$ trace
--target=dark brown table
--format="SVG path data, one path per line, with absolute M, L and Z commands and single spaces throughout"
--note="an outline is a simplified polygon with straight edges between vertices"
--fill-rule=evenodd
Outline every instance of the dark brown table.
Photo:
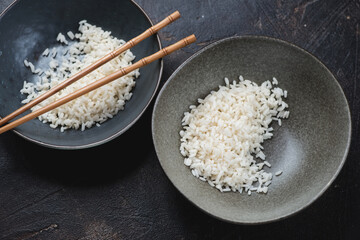
M 344 90 L 351 109 L 353 126 L 351 148 L 345 166 L 333 184 L 315 203 L 296 215 L 275 223 L 253 226 L 235 225 L 220 221 L 202 212 L 186 200 L 172 185 L 159 165 L 153 146 L 151 132 L 151 121 L 152 105 L 135 125 L 122 136 L 100 147 L 78 151 L 58 151 L 41 147 L 28 142 L 10 132 L 0 136 L 0 239 L 263 239 L 360 239 L 360 81 L 359 38 L 360 0 L 229 0 L 221 1 L 185 0 L 181 1 L 155 0 L 137 0 L 155 23 L 176 9 L 182 13 L 182 19 L 160 32 L 161 43 L 166 46 L 194 32 L 198 38 L 198 43 L 164 58 L 164 74 L 160 84 L 164 84 L 173 71 L 186 59 L 198 50 L 215 41 L 227 37 L 251 34 L 276 37 L 298 45 L 318 57 L 333 73 Z M 0 12 L 10 4 L 12 0 L 0 0 Z

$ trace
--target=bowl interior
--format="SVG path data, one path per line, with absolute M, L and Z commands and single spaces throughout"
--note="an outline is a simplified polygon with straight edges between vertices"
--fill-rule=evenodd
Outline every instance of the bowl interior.
M 21 106 L 21 102 L 25 97 L 19 93 L 24 81 L 36 81 L 38 77 L 25 68 L 23 61 L 27 59 L 35 64 L 46 47 L 60 46 L 56 41 L 57 33 L 62 32 L 65 36 L 67 31 L 78 32 L 78 22 L 85 19 L 90 23 L 112 32 L 113 36 L 126 41 L 138 35 L 150 27 L 151 23 L 143 11 L 134 3 L 130 1 L 118 1 L 106 0 L 102 1 L 86 0 L 70 1 L 72 0 L 56 1 L 39 0 L 29 1 L 22 0 L 15 3 L 0 19 L 0 116 L 5 116 Z M 136 121 L 148 105 L 156 90 L 159 82 L 163 63 L 159 60 L 139 70 L 140 76 L 136 81 L 136 85 L 133 91 L 133 97 L 125 104 L 125 110 L 119 112 L 114 118 L 107 121 L 99 127 L 94 127 L 83 132 L 75 130 L 71 130 L 60 133 L 59 129 L 51 129 L 48 124 L 44 124 L 36 119 L 17 127 L 15 131 L 26 138 L 47 146 L 61 148 L 81 148 L 96 145 L 111 139 L 123 132 Z M 136 55 L 136 61 L 155 52 L 160 49 L 160 42 L 156 36 L 152 36 L 130 50 Z
M 237 223 L 258 223 L 272 221 L 286 217 L 302 209 L 320 196 L 334 179 L 344 163 L 349 146 L 351 125 L 348 104 L 340 86 L 328 69 L 313 56 L 297 47 L 282 41 L 264 37 L 249 37 L 232 38 L 220 41 L 202 50 L 191 58 L 174 73 L 161 91 L 156 102 L 153 114 L 152 131 L 157 155 L 166 174 L 178 190 L 198 207 L 212 215 L 225 220 Z M 238 81 L 239 74 L 259 84 L 266 80 L 276 77 L 281 88 L 288 91 L 288 97 L 286 101 L 289 105 L 290 119 L 284 120 L 280 128 L 273 122 L 274 136 L 263 144 L 267 160 L 273 165 L 266 171 L 274 173 L 282 169 L 283 174 L 274 178 L 267 194 L 257 194 L 221 193 L 216 189 L 192 176 L 191 172 L 183 163 L 183 158 L 179 152 L 181 123 L 184 112 L 193 104 L 197 105 L 197 98 L 203 98 L 213 90 L 217 90 L 219 85 L 224 85 L 224 77 Z

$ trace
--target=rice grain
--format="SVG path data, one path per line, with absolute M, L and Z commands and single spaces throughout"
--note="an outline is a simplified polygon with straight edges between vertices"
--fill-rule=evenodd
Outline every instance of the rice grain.
M 282 123 L 281 119 L 289 116 L 288 106 L 282 99 L 285 93 L 280 87 L 273 87 L 279 83 L 275 77 L 271 81 L 266 81 L 259 85 L 240 76 L 239 82 L 233 81 L 231 84 L 228 78 L 224 78 L 225 86 L 219 86 L 218 91 L 213 91 L 203 99 L 198 99 L 198 106 L 190 105 L 190 112 L 185 112 L 182 121 L 182 129 L 179 133 L 181 139 L 180 152 L 184 157 L 184 164 L 191 169 L 191 173 L 196 177 L 223 192 L 235 191 L 246 192 L 250 196 L 252 191 L 259 193 L 267 193 L 273 174 L 265 171 L 264 166 L 270 168 L 271 164 L 266 160 L 262 144 L 264 140 L 272 138 L 274 129 L 270 125 L 274 119 L 280 126 Z

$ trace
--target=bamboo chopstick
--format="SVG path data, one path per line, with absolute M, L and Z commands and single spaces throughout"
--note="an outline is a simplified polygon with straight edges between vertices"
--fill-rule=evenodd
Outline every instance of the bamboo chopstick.
M 193 34 L 181 40 L 174 44 L 162 49 L 159 51 L 147 57 L 141 59 L 135 63 L 127 67 L 121 69 L 109 75 L 86 86 L 64 97 L 59 99 L 48 105 L 35 111 L 4 126 L 0 128 L 0 134 L 1 134 L 28 121 L 37 117 L 72 100 L 81 96 L 102 86 L 127 74 L 131 72 L 165 56 L 196 41 L 195 35 Z
M 118 56 L 123 52 L 133 47 L 145 39 L 156 33 L 161 29 L 178 19 L 182 15 L 177 11 L 176 11 L 157 24 L 151 27 L 136 37 L 130 40 L 126 43 L 117 49 L 111 52 L 85 68 L 81 71 L 72 76 L 61 83 L 55 87 L 46 92 L 30 102 L 24 105 L 10 114 L 1 119 L 0 120 L 0 126 L 1 126 L 12 119 L 53 95 L 91 72 L 103 65 L 114 58 Z

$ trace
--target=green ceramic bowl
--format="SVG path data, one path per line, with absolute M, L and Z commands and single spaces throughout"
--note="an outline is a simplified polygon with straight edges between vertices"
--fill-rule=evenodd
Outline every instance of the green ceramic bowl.
M 161 165 L 172 183 L 186 198 L 198 207 L 213 216 L 233 223 L 252 224 L 268 222 L 285 218 L 303 209 L 319 197 L 331 184 L 343 166 L 349 149 L 351 130 L 350 112 L 347 101 L 341 88 L 334 76 L 318 59 L 300 48 L 284 41 L 265 37 L 245 36 L 221 40 L 203 49 L 190 58 L 175 71 L 158 95 L 153 112 L 152 131 L 155 148 Z M 283 121 L 281 128 L 273 124 L 275 129 L 273 138 L 265 142 L 264 146 L 267 159 L 273 166 L 267 170 L 273 173 L 282 170 L 283 174 L 274 178 L 267 194 L 254 193 L 250 196 L 238 193 L 221 193 L 216 189 L 194 177 L 183 163 L 183 158 L 179 151 L 180 141 L 181 119 L 191 104 L 197 104 L 197 99 L 205 97 L 212 90 L 217 90 L 219 85 L 224 85 L 224 76 L 231 80 L 238 79 L 239 74 L 260 84 L 274 76 L 278 79 L 280 88 L 288 90 L 288 97 L 286 101 L 289 105 L 290 115 L 289 119 Z
M 67 31 L 78 32 L 78 22 L 85 19 L 90 23 L 101 27 L 105 30 L 111 31 L 113 36 L 127 41 L 140 34 L 152 25 L 151 21 L 142 9 L 135 3 L 131 1 L 95 0 L 65 0 L 59 1 L 37 0 L 28 1 L 24 0 L 18 0 L 0 15 L 0 116 L 5 116 L 21 106 L 21 101 L 26 97 L 19 92 L 23 85 L 24 80 L 31 81 L 36 81 L 38 77 L 25 68 L 23 61 L 27 59 L 35 64 L 45 48 L 59 45 L 55 40 L 59 32 L 66 33 Z M 78 130 L 69 130 L 61 133 L 59 129 L 54 129 L 36 119 L 15 128 L 15 132 L 26 139 L 44 146 L 62 149 L 75 149 L 92 147 L 106 142 L 120 135 L 132 126 L 140 117 L 148 106 L 155 94 L 162 74 L 162 60 L 158 60 L 139 70 L 141 74 L 137 79 L 132 98 L 126 104 L 124 110 L 119 112 L 115 117 L 105 122 L 99 127 L 93 127 L 82 132 Z M 155 34 L 142 42 L 130 50 L 136 55 L 135 61 L 161 50 L 161 43 Z

